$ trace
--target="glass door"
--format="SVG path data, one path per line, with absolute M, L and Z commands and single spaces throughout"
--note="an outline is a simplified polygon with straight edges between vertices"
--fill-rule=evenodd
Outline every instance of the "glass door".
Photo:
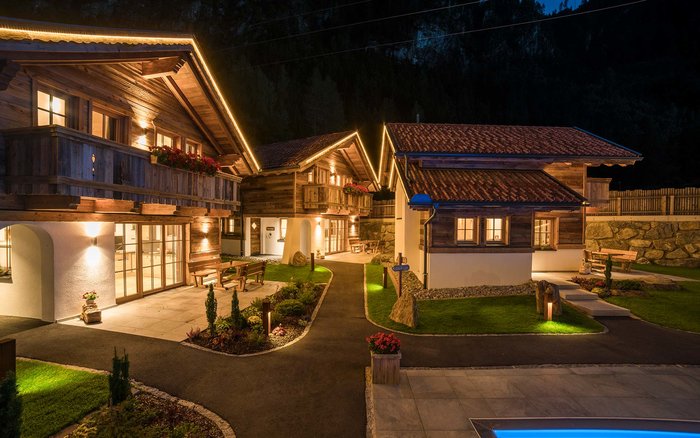
M 165 232 L 165 284 L 166 287 L 184 282 L 183 274 L 184 254 L 184 240 L 183 227 L 180 225 L 165 225 Z
M 326 219 L 325 222 L 326 227 L 325 234 L 325 252 L 329 254 L 346 251 L 346 235 L 347 231 L 345 219 Z
M 144 294 L 163 288 L 163 277 L 162 273 L 163 267 L 163 241 L 162 225 L 141 225 L 141 247 L 142 269 L 142 291 Z
M 116 223 L 115 228 L 115 292 L 117 300 L 128 298 L 139 294 L 138 279 L 138 233 L 136 224 L 122 224 Z

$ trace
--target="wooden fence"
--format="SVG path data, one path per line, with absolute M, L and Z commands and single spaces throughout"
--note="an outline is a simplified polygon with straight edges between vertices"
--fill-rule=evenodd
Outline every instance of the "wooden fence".
M 393 218 L 395 209 L 395 200 L 387 200 L 379 201 L 373 200 L 372 204 L 372 208 L 371 212 L 370 217 L 375 218 Z
M 596 208 L 589 208 L 588 215 L 607 216 L 642 215 L 700 215 L 700 188 L 689 187 L 691 188 L 667 188 L 652 190 L 609 191 L 609 201 Z

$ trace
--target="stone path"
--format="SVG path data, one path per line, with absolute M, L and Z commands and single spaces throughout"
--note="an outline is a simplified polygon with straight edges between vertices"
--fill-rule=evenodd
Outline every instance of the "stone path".
M 230 422 L 239 437 L 362 437 L 365 433 L 365 368 L 370 363 L 364 338 L 379 329 L 364 318 L 363 265 L 324 261 L 324 265 L 334 271 L 334 278 L 315 323 L 306 337 L 292 346 L 266 355 L 244 358 L 222 356 L 185 347 L 173 342 L 127 334 L 59 324 L 54 324 L 16 333 L 18 355 L 109 371 L 114 347 L 127 350 L 131 360 L 131 373 L 134 378 L 178 397 L 201 404 Z M 666 329 L 628 318 L 602 318 L 602 322 L 611 329 L 607 334 L 572 336 L 499 336 L 421 337 L 402 335 L 402 366 L 425 367 L 505 366 L 537 364 L 576 364 L 581 363 L 700 364 L 700 335 Z
M 700 420 L 700 367 L 638 366 L 604 366 L 600 367 L 554 367 L 463 369 L 415 369 L 401 370 L 401 385 L 370 385 L 374 409 L 370 416 L 374 418 L 374 436 L 379 438 L 392 437 L 478 437 L 470 422 L 470 418 L 555 417 L 614 417 Z
M 581 311 L 593 317 L 612 316 L 627 317 L 631 316 L 631 312 L 627 309 L 607 302 L 599 298 L 597 294 L 589 292 L 570 280 L 574 276 L 579 275 L 573 272 L 540 272 L 533 273 L 532 277 L 534 281 L 545 280 L 551 283 L 557 284 L 560 288 L 560 296 L 567 302 Z

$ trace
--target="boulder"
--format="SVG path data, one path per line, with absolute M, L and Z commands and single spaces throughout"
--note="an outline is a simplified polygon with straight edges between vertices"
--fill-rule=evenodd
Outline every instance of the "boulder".
M 653 248 L 666 251 L 671 251 L 675 249 L 676 248 L 676 244 L 675 239 L 658 239 L 653 241 Z
M 588 238 L 593 239 L 607 239 L 613 237 L 613 233 L 611 228 L 609 224 L 604 222 L 590 222 L 586 228 L 586 234 Z
M 670 259 L 681 259 L 686 258 L 689 256 L 688 255 L 683 249 L 679 248 L 675 250 L 670 252 L 665 255 L 665 258 Z
M 663 257 L 664 253 L 664 251 L 655 249 L 649 249 L 645 251 L 644 256 L 646 258 L 651 260 L 655 259 L 659 259 Z
M 633 247 L 647 248 L 651 246 L 652 245 L 652 241 L 648 240 L 637 239 L 633 239 L 629 241 L 630 246 Z
M 389 318 L 394 321 L 412 328 L 416 327 L 418 323 L 418 311 L 417 304 L 414 294 L 405 290 L 393 306 Z
M 296 251 L 298 252 L 295 252 L 291 259 L 289 263 L 291 266 L 302 267 L 300 266 L 305 266 L 307 263 L 307 257 L 300 251 Z
M 698 250 L 694 244 L 686 244 L 685 246 L 684 244 L 684 248 L 689 254 L 693 254 L 698 251 Z

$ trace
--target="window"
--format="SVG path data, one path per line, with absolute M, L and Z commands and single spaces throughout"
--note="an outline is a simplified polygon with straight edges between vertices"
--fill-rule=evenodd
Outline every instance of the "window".
M 175 141 L 174 136 L 169 135 L 161 132 L 156 133 L 156 146 L 162 147 L 164 146 L 171 147 L 171 148 L 175 146 Z
M 199 156 L 201 155 L 201 144 L 188 140 L 185 143 L 184 153 L 193 154 Z
M 241 224 L 241 218 L 238 216 L 234 216 L 222 219 L 221 230 L 222 228 L 222 234 L 228 237 L 236 237 L 240 235 L 242 229 Z
M 554 230 L 554 219 L 535 219 L 534 224 L 534 244 L 535 248 L 543 249 L 544 248 L 553 248 L 554 244 L 554 238 L 553 240 Z
M 119 139 L 120 120 L 117 118 L 106 114 L 98 110 L 93 110 L 91 114 L 92 115 L 91 120 L 91 134 L 112 141 L 118 141 Z
M 7 227 L 0 230 L 0 278 L 11 278 L 11 236 L 10 227 Z
M 37 91 L 37 125 L 41 126 L 53 124 L 63 126 L 67 126 L 66 99 L 62 97 L 57 96 L 52 93 L 41 91 Z
M 474 218 L 456 218 L 456 239 L 458 243 L 476 243 L 475 222 Z
M 307 177 L 307 181 L 309 184 L 313 184 L 314 180 L 314 173 L 312 169 L 310 172 L 309 170 Z
M 503 218 L 485 218 L 485 226 L 486 232 L 485 239 L 486 243 L 505 243 L 505 229 L 504 225 L 505 221 Z
M 287 229 L 287 225 L 288 221 L 287 218 L 280 218 L 279 223 L 279 239 L 281 240 L 285 240 L 286 236 Z

